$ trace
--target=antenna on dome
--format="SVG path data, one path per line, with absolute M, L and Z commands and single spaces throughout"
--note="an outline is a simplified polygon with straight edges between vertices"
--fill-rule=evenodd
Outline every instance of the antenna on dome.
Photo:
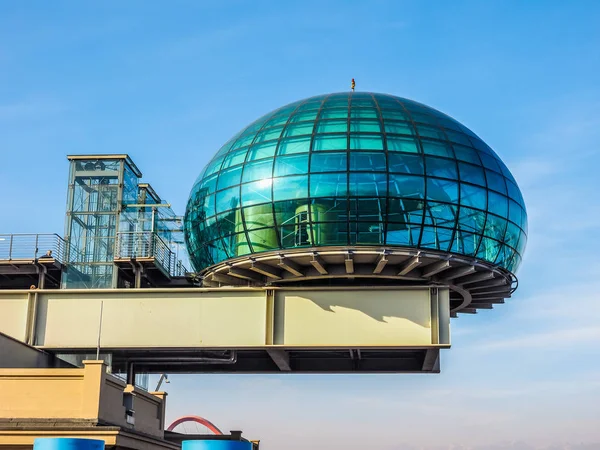
M 351 89 L 353 93 L 355 90 L 355 80 L 356 79 L 352 78 L 351 83 Z

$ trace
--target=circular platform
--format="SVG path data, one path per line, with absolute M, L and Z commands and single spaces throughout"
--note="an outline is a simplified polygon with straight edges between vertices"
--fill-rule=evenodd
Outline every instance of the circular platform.
M 440 252 L 411 249 L 373 247 L 347 248 L 336 247 L 328 248 L 319 247 L 269 252 L 232 259 L 205 269 L 202 273 L 203 285 L 208 287 L 227 286 L 346 286 L 370 285 L 374 286 L 427 285 L 447 286 L 451 289 L 450 306 L 453 317 L 458 313 L 475 313 L 477 309 L 492 309 L 494 304 L 500 304 L 513 293 L 517 286 L 517 278 L 505 269 L 479 260 Z

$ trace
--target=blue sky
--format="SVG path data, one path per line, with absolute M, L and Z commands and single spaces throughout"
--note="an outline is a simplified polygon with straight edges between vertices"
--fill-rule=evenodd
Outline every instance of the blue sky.
M 449 114 L 479 134 L 503 158 L 519 182 L 528 208 L 530 239 L 521 271 L 519 290 L 506 305 L 452 321 L 453 348 L 443 353 L 441 375 L 273 376 L 171 376 L 168 419 L 185 414 L 203 415 L 225 430 L 241 428 L 249 437 L 262 439 L 265 449 L 369 448 L 376 442 L 378 448 L 450 449 L 561 448 L 600 449 L 600 296 L 599 240 L 600 220 L 599 182 L 595 169 L 600 163 L 600 3 L 592 1 L 430 1 L 326 1 L 274 2 L 197 1 L 1 2 L 0 7 L 0 150 L 1 232 L 63 232 L 68 153 L 129 153 L 156 190 L 182 214 L 193 180 L 215 151 L 234 133 L 259 116 L 286 103 L 312 95 L 347 89 L 353 76 L 358 88 L 413 98 Z

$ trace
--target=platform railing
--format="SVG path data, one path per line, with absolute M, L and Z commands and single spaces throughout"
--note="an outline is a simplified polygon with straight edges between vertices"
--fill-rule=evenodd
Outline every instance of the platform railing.
M 61 263 L 65 263 L 65 258 L 66 244 L 63 238 L 56 234 L 0 234 L 0 260 L 34 260 L 44 257 L 48 251 L 52 251 L 51 257 Z
M 115 248 L 115 259 L 129 259 L 154 258 L 155 262 L 171 276 L 185 276 L 187 269 L 177 257 L 167 244 L 157 233 L 147 231 L 141 232 L 121 232 L 117 233 Z

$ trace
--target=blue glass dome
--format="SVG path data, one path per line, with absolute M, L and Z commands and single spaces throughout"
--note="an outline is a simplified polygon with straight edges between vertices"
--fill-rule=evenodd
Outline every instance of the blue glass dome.
M 185 237 L 192 263 L 198 271 L 227 260 L 260 252 L 320 247 L 368 247 L 413 248 L 471 257 L 515 273 L 521 261 L 527 238 L 527 217 L 522 195 L 513 176 L 494 151 L 469 129 L 443 113 L 414 101 L 385 94 L 355 92 L 316 96 L 284 106 L 262 117 L 244 129 L 223 146 L 203 170 L 192 188 L 185 215 Z

